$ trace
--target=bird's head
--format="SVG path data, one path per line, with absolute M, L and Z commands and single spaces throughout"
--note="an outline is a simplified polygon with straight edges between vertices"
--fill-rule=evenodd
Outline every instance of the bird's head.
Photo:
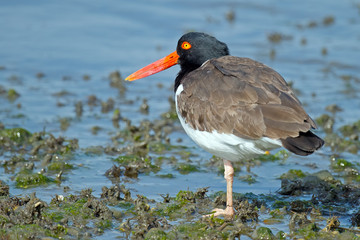
M 198 32 L 191 32 L 186 34 L 185 34 L 179 39 L 176 51 L 179 57 L 178 62 L 183 69 L 185 67 L 193 69 L 200 67 L 206 61 L 213 58 L 217 58 L 222 56 L 229 55 L 229 51 L 226 44 L 207 34 Z
M 198 32 L 190 32 L 185 34 L 179 39 L 176 51 L 161 59 L 139 70 L 128 76 L 125 80 L 131 81 L 143 78 L 164 70 L 168 68 L 179 63 L 182 69 L 193 70 L 199 67 L 208 60 L 213 58 L 217 58 L 222 56 L 229 55 L 229 51 L 226 44 L 207 34 Z

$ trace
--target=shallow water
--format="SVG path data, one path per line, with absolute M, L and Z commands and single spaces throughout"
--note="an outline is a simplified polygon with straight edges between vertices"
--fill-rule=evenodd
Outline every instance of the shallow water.
M 125 84 L 127 91 L 123 94 L 109 85 L 108 75 L 117 69 L 124 77 L 143 66 L 174 51 L 178 38 L 186 31 L 192 30 L 210 33 L 228 45 L 232 55 L 249 57 L 264 63 L 276 70 L 300 92 L 298 96 L 308 112 L 314 119 L 326 112 L 325 107 L 335 103 L 343 109 L 336 117 L 336 127 L 356 121 L 360 118 L 359 83 L 352 81 L 347 83 L 339 77 L 345 75 L 360 77 L 360 9 L 358 1 L 341 1 L 331 0 L 293 2 L 268 0 L 256 1 L 155 1 L 150 3 L 144 0 L 134 1 L 63 1 L 59 2 L 42 0 L 35 3 L 27 1 L 9 1 L 1 3 L 0 14 L 0 65 L 6 69 L 0 70 L 0 85 L 15 89 L 21 96 L 13 102 L 1 97 L 0 121 L 7 128 L 22 127 L 32 132 L 45 130 L 57 136 L 61 135 L 67 138 L 78 138 L 80 147 L 71 162 L 79 167 L 66 174 L 66 179 L 59 185 L 26 189 L 16 188 L 11 174 L 7 174 L 0 167 L 0 178 L 10 185 L 10 193 L 15 195 L 36 192 L 39 198 L 48 201 L 56 194 L 62 194 L 64 186 L 69 186 L 72 192 L 77 192 L 84 188 L 92 188 L 96 197 L 101 193 L 101 187 L 112 185 L 111 181 L 103 175 L 113 164 L 111 155 L 85 155 L 83 148 L 97 145 L 106 146 L 111 144 L 110 137 L 117 133 L 111 122 L 113 112 L 101 113 L 100 106 L 92 107 L 84 104 L 84 112 L 81 118 L 77 118 L 74 105 L 78 101 L 86 102 L 90 94 L 105 102 L 110 97 L 115 100 L 115 107 L 120 109 L 121 115 L 137 123 L 144 119 L 159 119 L 161 114 L 169 110 L 168 97 L 173 95 L 172 84 L 178 70 L 177 66 L 149 78 Z M 225 190 L 225 180 L 215 171 L 204 171 L 182 175 L 165 165 L 160 173 L 173 173 L 176 178 L 163 180 L 151 174 L 139 176 L 138 180 L 125 184 L 131 191 L 159 200 L 162 193 L 176 194 L 180 190 L 195 190 L 200 187 L 210 186 L 209 192 Z M 235 179 L 234 192 L 273 193 L 280 188 L 279 176 L 293 168 L 311 172 L 329 168 L 330 149 L 326 147 L 306 159 L 292 155 L 285 163 L 267 162 L 250 170 L 257 175 L 257 182 L 251 185 Z M 183 138 L 181 145 L 189 146 L 196 155 L 193 161 L 206 160 L 212 156 L 197 147 L 180 129 L 171 135 L 171 143 L 176 145 L 176 138 Z M 278 32 L 290 39 L 276 43 L 268 41 L 268 35 Z M 148 116 L 140 113 L 139 108 L 146 97 L 150 110 Z M 60 127 L 59 118 L 70 118 L 70 126 L 64 132 Z M 358 155 L 343 153 L 343 157 L 352 163 L 358 161 Z M 329 15 L 335 20 L 332 24 L 327 25 L 322 22 Z M 91 127 L 96 126 L 102 127 L 97 135 L 91 134 Z M 235 15 L 232 21 L 225 18 L 231 11 Z M 63 90 L 69 92 L 64 96 L 53 96 Z M 35 76 L 40 72 L 46 74 L 42 79 Z M 92 79 L 86 81 L 82 79 L 85 73 Z M 316 163 L 316 170 L 307 166 L 311 163 Z M 271 57 L 270 52 L 275 50 L 275 56 Z M 317 23 L 312 28 L 309 23 Z M 246 174 L 244 169 L 239 175 Z M 319 131 L 320 137 L 325 135 Z

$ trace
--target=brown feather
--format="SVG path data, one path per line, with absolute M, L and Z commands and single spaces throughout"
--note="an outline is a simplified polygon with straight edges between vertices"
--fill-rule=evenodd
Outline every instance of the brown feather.
M 226 56 L 210 60 L 199 68 L 191 72 L 184 77 L 181 82 L 185 88 L 178 97 L 178 109 L 180 114 L 191 127 L 203 131 L 214 131 L 231 134 L 248 139 L 258 139 L 262 137 L 269 137 L 275 139 L 283 139 L 283 143 L 287 143 L 286 139 L 300 136 L 300 132 L 307 132 L 312 128 L 316 128 L 315 124 L 302 107 L 299 100 L 295 96 L 290 88 L 280 74 L 265 65 L 250 59 L 231 56 Z
M 310 131 L 309 131 L 305 133 L 300 131 L 300 135 L 294 138 L 289 137 L 281 140 L 284 147 L 290 151 L 296 154 L 304 156 L 311 154 L 318 149 L 323 146 L 324 142 L 323 140 L 314 134 Z

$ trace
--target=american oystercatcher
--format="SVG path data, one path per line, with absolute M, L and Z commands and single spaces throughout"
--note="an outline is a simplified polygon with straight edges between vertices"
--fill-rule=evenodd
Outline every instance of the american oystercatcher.
M 316 124 L 304 110 L 300 102 L 281 75 L 269 67 L 252 59 L 230 56 L 227 45 L 213 37 L 204 33 L 190 32 L 180 38 L 175 52 L 143 68 L 128 76 L 125 80 L 131 81 L 149 76 L 179 63 L 181 69 L 176 78 L 174 86 L 176 109 L 180 121 L 185 131 L 194 142 L 210 153 L 223 159 L 225 170 L 224 174 L 227 184 L 227 205 L 225 209 L 214 209 L 212 213 L 216 216 L 222 215 L 230 217 L 234 215 L 232 195 L 232 190 L 234 170 L 231 162 L 252 158 L 256 156 L 268 153 L 268 151 L 282 146 L 291 152 L 304 156 L 312 153 L 324 144 L 323 140 L 310 131 L 316 128 Z

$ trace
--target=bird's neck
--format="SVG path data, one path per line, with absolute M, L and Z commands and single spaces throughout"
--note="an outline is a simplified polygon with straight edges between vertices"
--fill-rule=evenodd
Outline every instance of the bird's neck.
M 187 66 L 181 65 L 181 69 L 178 74 L 175 80 L 174 91 L 176 94 L 177 89 L 182 82 L 185 76 L 192 71 L 196 69 L 201 66 L 189 65 L 185 65 Z

